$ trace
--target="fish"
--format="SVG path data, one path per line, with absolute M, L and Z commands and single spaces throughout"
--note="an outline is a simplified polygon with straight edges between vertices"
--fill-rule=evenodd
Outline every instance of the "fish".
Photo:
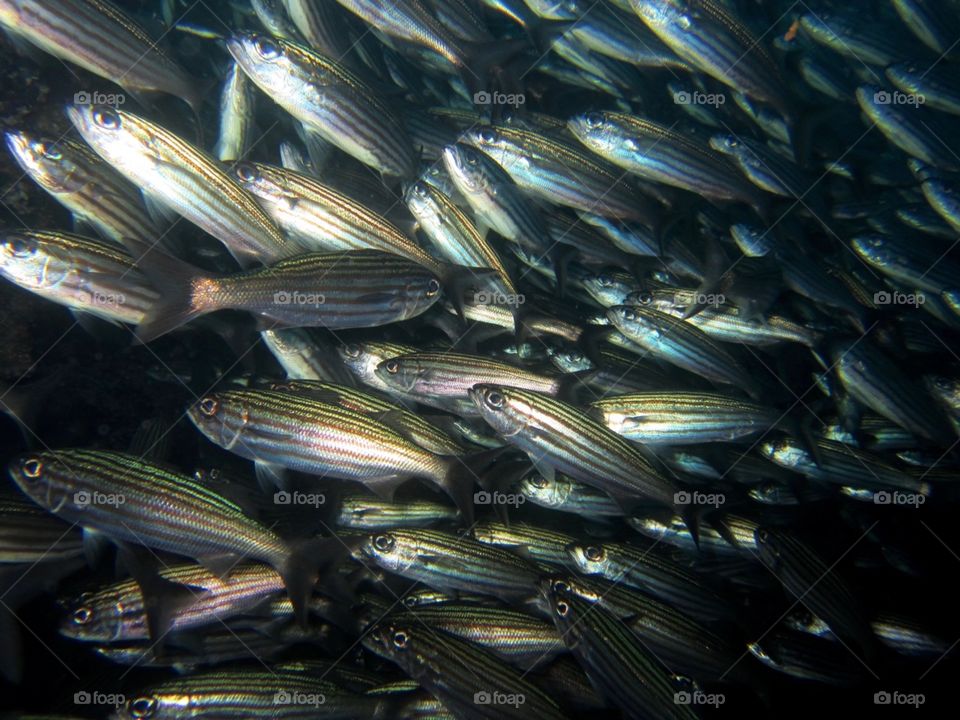
M 0 26 L 44 51 L 78 66 L 133 93 L 159 92 L 182 98 L 198 116 L 204 93 L 196 79 L 190 76 L 179 63 L 159 47 L 141 26 L 113 3 L 106 0 L 69 0 L 53 5 L 37 0 L 5 0 L 0 7 Z M 82 92 L 86 98 L 92 93 Z
M 226 42 L 227 49 L 235 61 L 254 84 L 297 119 L 307 124 L 311 130 L 364 164 L 386 175 L 404 178 L 412 176 L 414 162 L 413 145 L 401 121 L 363 80 L 336 60 L 292 41 L 254 33 L 232 35 Z
M 0 243 L 0 276 L 33 293 L 78 312 L 101 318 L 111 322 L 135 325 L 141 323 L 159 300 L 160 295 L 146 275 L 139 270 L 134 259 L 123 246 L 110 242 L 59 231 L 23 230 L 3 233 Z
M 67 449 L 26 455 L 13 460 L 7 468 L 11 478 L 25 495 L 57 516 L 102 534 L 118 542 L 135 544 L 203 560 L 234 563 L 243 558 L 265 562 L 280 574 L 300 618 L 304 617 L 306 600 L 317 577 L 314 573 L 324 561 L 316 551 L 329 546 L 329 541 L 321 539 L 298 544 L 284 539 L 243 512 L 241 507 L 185 475 L 167 470 L 136 457 L 113 451 Z M 150 637 L 156 639 L 166 624 L 158 615 L 154 615 Z
M 390 427 L 365 414 L 352 411 L 340 406 L 285 392 L 262 390 L 232 390 L 204 395 L 188 412 L 190 420 L 212 442 L 240 456 L 268 466 L 276 466 L 327 477 L 361 482 L 371 490 L 389 498 L 398 485 L 414 477 L 428 479 L 452 498 L 463 513 L 471 514 L 472 504 L 467 496 L 474 480 L 473 470 L 457 457 L 441 456 L 424 449 Z
M 422 266 L 399 256 L 374 250 L 353 250 L 329 253 L 308 253 L 277 262 L 267 267 L 221 276 L 212 276 L 174 258 L 154 251 L 149 257 L 151 276 L 162 285 L 162 298 L 138 326 L 137 335 L 141 341 L 148 342 L 204 314 L 223 309 L 246 310 L 273 322 L 267 327 L 324 327 L 329 329 L 373 327 L 414 317 L 424 312 L 440 298 L 440 280 Z
M 366 634 L 362 642 L 368 650 L 396 664 L 437 698 L 457 716 L 476 718 L 529 718 L 557 720 L 566 717 L 549 696 L 496 656 L 454 636 L 426 628 L 420 623 L 395 623 L 386 618 Z
M 184 217 L 221 241 L 239 262 L 265 264 L 297 254 L 301 250 L 286 238 L 249 193 L 221 169 L 217 161 L 200 149 L 146 118 L 107 106 L 74 104 L 67 107 L 67 115 L 78 132 L 97 154 L 152 199 Z
M 24 171 L 72 213 L 75 226 L 88 223 L 105 239 L 121 244 L 129 237 L 149 242 L 162 236 L 162 230 L 150 215 L 137 188 L 105 162 L 85 145 L 66 138 L 56 139 L 41 137 L 24 130 L 7 132 L 5 138 L 7 147 Z

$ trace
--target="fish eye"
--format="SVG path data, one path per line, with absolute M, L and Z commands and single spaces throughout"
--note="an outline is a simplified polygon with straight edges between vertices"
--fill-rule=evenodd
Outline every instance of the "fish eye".
M 642 291 L 637 293 L 635 298 L 639 304 L 644 305 L 649 305 L 653 300 L 653 296 L 651 292 L 647 291 Z
M 390 535 L 377 535 L 373 540 L 373 544 L 376 549 L 383 552 L 388 552 L 392 550 L 395 544 L 395 539 Z
M 568 603 L 564 601 L 561 601 L 556 604 L 556 611 L 557 615 L 561 617 L 565 617 L 569 614 L 570 608 Z
M 439 293 L 440 289 L 440 285 L 439 281 L 435 279 L 431 279 L 428 283 L 426 293 L 427 297 L 434 297 Z
M 73 613 L 71 618 L 73 623 L 79 625 L 84 625 L 90 622 L 93 617 L 93 611 L 88 607 L 84 606 L 76 609 Z
M 637 316 L 633 310 L 628 308 L 622 311 L 622 316 L 625 320 L 630 321 L 636 320 Z
M 592 562 L 597 562 L 603 559 L 604 555 L 604 552 L 602 548 L 598 546 L 587 546 L 584 551 L 584 554 L 587 559 Z
M 400 369 L 400 362 L 394 359 L 392 359 L 385 362 L 384 366 L 387 372 L 391 374 L 397 374 Z
M 421 181 L 419 181 L 413 184 L 412 189 L 413 194 L 420 198 L 424 198 L 428 196 L 427 184 Z
M 36 244 L 31 240 L 21 235 L 12 235 L 7 238 L 4 244 L 12 256 L 19 258 L 26 258 L 32 256 L 36 250 Z
M 603 124 L 604 119 L 602 114 L 598 112 L 589 112 L 585 117 L 585 121 L 588 128 L 595 129 L 601 127 Z
M 609 287 L 614 284 L 614 280 L 612 276 L 608 274 L 604 273 L 597 276 L 597 283 L 602 287 Z
M 493 128 L 487 127 L 480 130 L 478 136 L 481 142 L 487 144 L 491 144 L 495 142 L 497 138 L 496 132 Z
M 156 698 L 145 696 L 134 699 L 128 707 L 133 718 L 149 718 L 154 714 L 157 708 L 157 703 Z
M 21 464 L 21 472 L 24 477 L 31 479 L 36 479 L 41 476 L 43 469 L 43 464 L 41 460 L 37 458 L 30 458 L 25 460 Z
M 39 153 L 43 155 L 46 159 L 56 161 L 62 159 L 62 154 L 55 144 L 54 145 L 50 145 L 45 142 L 39 142 L 36 148 Z
M 765 530 L 762 529 L 757 531 L 756 535 L 756 539 L 758 543 L 766 543 L 769 538 L 769 533 Z
M 258 37 L 255 42 L 255 47 L 258 53 L 266 60 L 273 60 L 280 56 L 280 47 L 272 40 L 265 37 Z
M 94 110 L 92 114 L 92 118 L 97 125 L 108 130 L 115 130 L 120 128 L 121 124 L 121 119 L 117 112 L 109 108 L 101 107 Z
M 486 404 L 495 409 L 500 409 L 503 405 L 505 400 L 502 393 L 495 391 L 490 391 L 486 397 Z
M 199 403 L 199 409 L 204 415 L 213 416 L 218 412 L 219 407 L 219 403 L 214 397 L 205 397 Z
M 468 165 L 475 166 L 479 165 L 479 157 L 474 153 L 465 153 L 465 161 Z
M 361 354 L 361 350 L 359 346 L 354 344 L 344 345 L 342 349 L 343 354 L 350 358 L 358 358 Z
M 234 168 L 234 173 L 239 180 L 246 183 L 250 183 L 256 181 L 259 177 L 259 172 L 254 164 L 247 162 L 240 162 Z
M 553 591 L 558 592 L 567 592 L 571 589 L 568 584 L 565 580 L 555 580 L 552 585 Z
M 541 489 L 545 488 L 549 485 L 548 481 L 544 477 L 537 475 L 531 480 L 531 484 L 536 488 Z
M 401 649 L 406 649 L 409 641 L 409 636 L 405 631 L 399 630 L 394 633 L 393 638 L 393 643 L 396 648 Z

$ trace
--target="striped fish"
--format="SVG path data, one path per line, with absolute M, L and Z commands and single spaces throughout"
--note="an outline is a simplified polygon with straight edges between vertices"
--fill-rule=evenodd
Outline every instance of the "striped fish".
M 423 623 L 429 628 L 447 633 L 482 648 L 505 661 L 525 671 L 552 660 L 564 647 L 553 625 L 525 613 L 511 609 L 452 603 L 443 603 L 389 615 L 389 621 L 401 624 Z
M 219 168 L 218 162 L 206 153 L 156 124 L 136 115 L 104 106 L 71 105 L 66 109 L 70 120 L 90 146 L 105 160 L 149 196 L 187 219 L 222 242 L 238 261 L 267 263 L 296 254 L 299 250 L 296 244 L 286 239 L 249 193 Z
M 87 313 L 114 322 L 139 324 L 159 300 L 159 294 L 122 246 L 109 242 L 58 231 L 19 230 L 3 234 L 0 240 L 0 276 L 35 294 L 79 312 Z
M 624 173 L 593 157 L 571 143 L 533 132 L 506 127 L 487 125 L 471 128 L 461 136 L 460 141 L 483 151 L 507 172 L 521 189 L 535 197 L 576 209 L 618 219 L 652 222 L 655 215 L 654 206 L 623 178 Z
M 300 619 L 305 618 L 306 600 L 316 579 L 315 569 L 325 560 L 322 551 L 330 541 L 325 539 L 296 543 L 285 540 L 244 513 L 239 506 L 191 478 L 151 464 L 137 457 L 112 451 L 70 449 L 37 453 L 20 457 L 10 464 L 9 473 L 20 489 L 37 504 L 69 522 L 75 522 L 117 541 L 140 545 L 197 559 L 234 557 L 261 561 L 273 567 L 281 576 Z
M 421 265 L 395 255 L 373 250 L 356 250 L 331 253 L 311 253 L 280 261 L 271 266 L 219 277 L 204 275 L 191 266 L 159 253 L 151 252 L 149 259 L 152 277 L 163 284 L 163 296 L 137 330 L 138 337 L 145 342 L 161 335 L 200 315 L 227 308 L 249 311 L 283 326 L 341 328 L 373 327 L 414 317 L 426 311 L 440 296 L 440 281 Z
M 723 84 L 755 99 L 773 105 L 786 117 L 789 113 L 784 91 L 785 84 L 774 61 L 759 38 L 721 3 L 714 0 L 630 0 L 633 9 L 640 18 L 679 58 Z
M 282 328 L 261 331 L 260 337 L 290 379 L 316 380 L 330 382 L 349 386 L 354 384 L 354 379 L 348 368 L 343 365 L 334 345 L 324 337 L 319 337 L 309 329 L 295 328 Z
M 390 389 L 379 377 L 375 372 L 381 361 L 398 356 L 418 352 L 418 347 L 386 341 L 366 341 L 361 343 L 354 343 L 343 345 L 338 348 L 338 353 L 345 364 L 356 377 L 364 384 L 376 390 L 389 393 Z
M 461 196 L 466 200 L 479 222 L 491 228 L 506 239 L 526 247 L 533 251 L 545 251 L 549 246 L 551 237 L 547 226 L 538 208 L 521 190 L 509 174 L 486 154 L 471 146 L 459 142 L 442 148 L 442 157 L 445 169 Z
M 390 426 L 423 448 L 435 453 L 445 455 L 458 455 L 464 452 L 463 448 L 446 433 L 430 423 L 420 415 L 409 411 L 398 405 L 371 393 L 338 384 L 308 380 L 288 380 L 269 383 L 266 388 L 275 391 L 291 392 L 336 405 L 355 412 L 368 415 Z
M 652 595 L 688 614 L 708 620 L 713 620 L 732 617 L 731 601 L 725 594 L 715 589 L 711 583 L 692 572 L 682 564 L 651 548 L 645 548 L 619 543 L 573 543 L 567 549 L 570 560 L 580 573 L 587 575 L 598 575 L 612 582 L 623 583 Z
M 821 557 L 816 551 L 801 540 L 788 532 L 760 527 L 755 532 L 758 558 L 782 583 L 786 591 L 817 616 L 825 621 L 836 634 L 867 652 L 876 651 L 877 642 L 863 610 L 863 605 L 832 564 Z
M 132 92 L 160 92 L 183 98 L 197 115 L 204 99 L 200 86 L 185 70 L 158 47 L 156 41 L 125 13 L 108 0 L 60 0 L 56 2 L 41 0 L 1 0 L 0 5 L 0 25 L 52 55 L 75 64 Z
M 775 426 L 781 414 L 776 410 L 733 397 L 712 393 L 686 393 L 674 391 L 662 392 L 653 391 L 603 398 L 590 404 L 591 414 L 617 433 L 631 440 L 651 444 L 682 445 L 712 442 L 731 442 L 750 438 L 765 432 Z
M 370 559 L 383 569 L 445 592 L 459 591 L 493 596 L 506 601 L 523 601 L 535 593 L 535 584 L 541 573 L 536 565 L 526 559 L 508 551 L 459 534 L 429 529 L 400 528 L 368 536 L 358 542 L 354 551 L 356 556 Z
M 213 154 L 222 162 L 236 161 L 244 156 L 250 145 L 254 119 L 255 103 L 255 94 L 249 79 L 236 63 L 232 63 L 227 72 L 221 91 L 219 107 L 220 115 L 219 133 Z
M 163 579 L 191 587 L 193 597 L 189 603 L 172 610 L 169 628 L 172 633 L 221 622 L 233 616 L 249 611 L 269 597 L 284 592 L 283 580 L 270 566 L 258 564 L 241 564 L 235 567 L 222 579 L 202 566 L 193 564 L 180 564 L 162 568 L 159 573 Z M 60 624 L 60 634 L 80 640 L 94 642 L 123 642 L 149 638 L 147 615 L 142 591 L 135 580 L 129 579 L 84 594 L 67 602 L 67 612 Z
M 731 354 L 702 330 L 684 321 L 653 309 L 635 305 L 611 307 L 607 311 L 607 316 L 613 325 L 630 340 L 655 357 L 714 382 L 742 388 L 755 398 L 759 392 L 755 381 Z
M 329 252 L 343 250 L 372 249 L 396 254 L 422 265 L 440 276 L 443 266 L 412 241 L 389 221 L 348 196 L 304 174 L 260 163 L 243 162 L 237 164 L 231 172 L 238 182 L 251 193 L 280 228 L 304 247 L 315 252 Z
M 412 398 L 419 402 L 463 415 L 478 415 L 479 411 L 470 398 L 470 389 L 480 383 L 498 383 L 556 396 L 564 384 L 560 377 L 542 374 L 482 356 L 450 352 L 416 352 L 384 360 L 377 368 L 377 374 L 386 386 L 406 398 Z
M 384 620 L 363 637 L 362 642 L 366 649 L 393 662 L 439 700 L 455 717 L 476 720 L 503 720 L 509 718 L 520 720 L 560 720 L 565 717 L 551 698 L 499 658 L 469 642 L 440 631 L 429 629 L 418 621 L 402 623 Z
M 527 453 L 535 466 L 545 478 L 551 479 L 559 472 L 605 491 L 624 505 L 646 500 L 673 508 L 677 486 L 651 465 L 637 448 L 575 407 L 543 394 L 501 385 L 476 385 L 469 392 L 485 420 L 506 441 Z
M 402 123 L 390 109 L 364 81 L 336 61 L 291 41 L 250 33 L 235 35 L 226 41 L 227 48 L 237 63 L 257 86 L 288 112 L 322 137 L 359 161 L 389 176 L 410 177 L 414 172 L 413 145 Z
M 568 129 L 584 146 L 605 159 L 644 179 L 691 191 L 715 200 L 744 202 L 756 206 L 763 205 L 762 193 L 743 179 L 723 156 L 713 150 L 704 142 L 638 116 L 611 112 L 590 112 L 568 120 Z
M 368 718 L 372 720 L 388 720 L 397 717 L 398 703 L 393 698 L 372 696 L 349 692 L 322 678 L 324 674 L 275 668 L 213 670 L 170 680 L 127 698 L 113 716 L 119 720 L 170 719 L 188 716 L 214 718 L 299 718 L 306 720 L 320 717 L 343 718 Z
M 65 138 L 55 141 L 51 139 L 38 137 L 27 131 L 11 131 L 6 134 L 7 147 L 23 170 L 39 185 L 72 213 L 75 221 L 88 223 L 109 240 L 122 244 L 127 237 L 146 241 L 157 238 L 161 231 L 148 213 L 139 190 L 86 146 Z
M 363 531 L 388 530 L 399 527 L 428 527 L 442 523 L 454 524 L 458 519 L 456 509 L 447 504 L 426 500 L 413 500 L 391 501 L 364 493 L 354 493 L 341 497 L 336 522 L 339 527 Z
M 621 710 L 625 719 L 644 720 L 650 717 L 692 720 L 697 717 L 690 707 L 675 701 L 675 693 L 668 671 L 654 653 L 624 624 L 607 610 L 584 600 L 568 590 L 562 583 L 546 583 L 542 588 L 550 610 L 550 614 L 565 644 L 583 667 L 597 691 L 610 702 Z
M 428 183 L 417 181 L 410 185 L 404 195 L 406 205 L 423 231 L 429 238 L 442 256 L 455 265 L 477 268 L 490 268 L 495 270 L 498 290 L 516 298 L 517 290 L 510 276 L 495 250 L 479 232 L 471 219 L 442 192 Z
M 447 493 L 466 515 L 472 515 L 468 494 L 473 482 L 471 471 L 456 458 L 434 454 L 417 445 L 390 427 L 368 416 L 342 407 L 286 392 L 259 390 L 242 390 L 215 393 L 205 396 L 187 412 L 191 421 L 212 442 L 244 458 L 307 473 L 362 483 L 379 494 L 389 496 L 398 485 L 415 476 L 429 480 Z

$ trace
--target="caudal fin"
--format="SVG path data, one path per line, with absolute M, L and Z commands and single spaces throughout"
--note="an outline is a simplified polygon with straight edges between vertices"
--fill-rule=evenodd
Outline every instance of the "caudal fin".
M 278 571 L 282 577 L 293 607 L 296 620 L 303 628 L 307 624 L 310 597 L 320 577 L 327 574 L 341 561 L 349 557 L 349 548 L 336 538 L 318 537 L 293 544 L 290 553 Z
M 141 342 L 146 343 L 171 331 L 211 309 L 197 305 L 193 290 L 197 284 L 209 279 L 200 270 L 154 246 L 134 244 L 131 249 L 138 267 L 148 278 L 158 292 L 159 297 L 138 326 L 136 335 Z

